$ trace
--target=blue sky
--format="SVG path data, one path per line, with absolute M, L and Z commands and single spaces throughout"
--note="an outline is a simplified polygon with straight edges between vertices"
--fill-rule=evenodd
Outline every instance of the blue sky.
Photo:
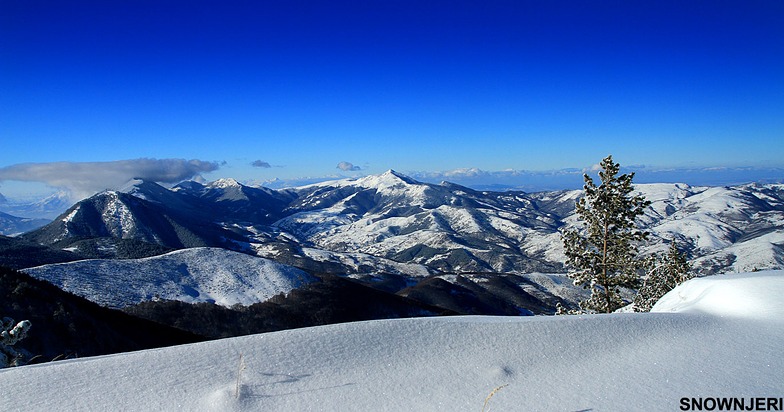
M 60 165 L 61 178 L 83 163 L 115 169 L 116 162 L 143 159 L 180 159 L 204 161 L 191 170 L 210 179 L 227 176 L 246 181 L 379 173 L 390 168 L 405 172 L 438 173 L 459 169 L 543 171 L 588 167 L 611 153 L 619 163 L 647 168 L 784 167 L 784 1 L 382 1 L 81 1 L 0 0 L 0 192 L 18 191 L 21 179 L 54 185 L 53 179 L 33 173 L 48 165 Z

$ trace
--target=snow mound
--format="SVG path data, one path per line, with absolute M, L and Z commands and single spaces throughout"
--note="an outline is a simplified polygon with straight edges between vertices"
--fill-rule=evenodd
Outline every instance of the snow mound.
M 780 316 L 784 313 L 784 300 L 780 298 L 784 295 L 784 271 L 778 270 L 772 270 L 753 273 L 717 275 L 701 278 L 695 278 L 683 283 L 662 297 L 652 308 L 651 312 L 683 312 L 704 313 L 721 316 L 761 319 L 772 321 L 784 321 Z M 770 296 L 772 299 L 760 299 L 764 296 Z
M 696 279 L 673 292 L 693 303 L 689 306 L 659 306 L 669 312 L 575 316 L 533 317 L 449 317 L 359 322 L 276 332 L 145 351 L 14 368 L 0 372 L 0 408 L 7 410 L 48 411 L 116 410 L 269 411 L 480 411 L 489 393 L 500 387 L 488 403 L 490 411 L 681 411 L 682 399 L 717 397 L 745 398 L 745 403 L 758 397 L 779 399 L 784 391 L 784 360 L 781 294 L 784 271 Z M 745 313 L 755 313 L 754 320 L 723 317 L 724 308 L 740 308 Z M 718 313 L 713 302 L 727 300 Z M 754 310 L 748 309 L 749 299 L 758 302 Z
M 266 300 L 279 293 L 286 293 L 305 284 L 316 281 L 314 277 L 301 270 L 266 259 L 224 249 L 203 247 L 179 250 L 164 255 L 141 259 L 118 260 L 110 259 L 97 259 L 41 266 L 23 270 L 31 276 L 48 281 L 65 290 L 105 306 L 117 308 L 155 299 L 176 300 L 190 303 L 211 302 L 227 307 L 237 304 L 248 305 Z

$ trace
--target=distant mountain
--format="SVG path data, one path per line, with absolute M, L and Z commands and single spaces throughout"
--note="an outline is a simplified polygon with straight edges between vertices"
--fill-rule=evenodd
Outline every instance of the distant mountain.
M 0 211 L 16 216 L 21 216 L 33 219 L 45 219 L 50 221 L 61 214 L 73 204 L 71 197 L 68 193 L 61 191 L 52 194 L 42 199 L 30 202 L 24 201 L 17 201 L 6 199 L 6 202 L 0 202 Z
M 327 182 L 298 189 L 299 197 L 289 209 L 294 213 L 275 223 L 276 227 L 315 247 L 335 251 L 356 251 L 403 262 L 415 262 L 443 272 L 465 273 L 470 272 L 562 272 L 565 259 L 559 231 L 563 226 L 578 224 L 573 205 L 583 191 L 538 192 L 480 192 L 449 183 L 437 185 L 420 183 L 391 171 L 382 175 L 353 180 Z M 784 260 L 784 184 L 754 184 L 730 187 L 693 187 L 681 184 L 642 184 L 635 187 L 653 203 L 640 222 L 652 234 L 650 242 L 641 248 L 644 253 L 663 251 L 670 240 L 676 240 L 690 255 L 699 274 L 782 268 Z
M 218 216 L 222 219 L 233 223 L 268 224 L 275 222 L 283 216 L 283 210 L 297 197 L 293 192 L 285 190 L 278 191 L 262 187 L 251 187 L 242 185 L 233 179 L 222 179 L 204 185 L 191 181 L 180 184 L 172 190 L 176 193 L 181 193 L 198 198 L 206 208 L 205 212 L 214 217 Z
M 66 291 L 83 297 L 107 307 L 120 308 L 151 300 L 176 300 L 189 303 L 208 302 L 228 307 L 235 305 L 249 305 L 267 300 L 280 293 L 285 293 L 318 280 L 301 270 L 262 258 L 218 248 L 193 248 L 180 250 L 149 258 L 116 260 L 97 259 L 47 265 L 25 269 L 25 273 L 54 284 Z
M 241 242 L 245 239 L 213 221 L 208 213 L 196 199 L 170 191 L 154 183 L 142 182 L 132 192 L 106 191 L 79 202 L 48 225 L 21 237 L 42 244 L 77 250 L 84 254 L 91 255 L 90 250 L 95 249 L 99 257 L 115 257 L 117 253 L 117 240 L 131 240 L 173 249 L 192 247 L 215 246 L 233 248 L 232 240 Z
M 6 213 L 0 212 L 0 235 L 7 235 L 5 236 L 17 235 L 39 228 L 50 222 L 50 220 L 44 219 L 37 219 L 16 217 Z
M 577 223 L 573 205 L 582 191 L 539 192 L 535 193 L 478 191 L 446 182 L 439 184 L 422 183 L 391 170 L 380 175 L 326 182 L 281 191 L 244 186 L 228 178 L 205 185 L 189 181 L 170 190 L 150 182 L 134 181 L 121 191 L 106 191 L 80 202 L 47 226 L 24 235 L 24 239 L 93 256 L 118 257 L 127 257 L 133 247 L 140 248 L 138 256 L 157 251 L 144 249 L 143 244 L 173 249 L 207 246 L 231 249 L 255 254 L 312 271 L 342 274 L 398 273 L 417 278 L 425 274 L 454 273 L 562 273 L 564 258 L 559 229 Z M 665 243 L 675 238 L 690 255 L 699 274 L 781 268 L 784 257 L 784 184 L 754 184 L 730 187 L 693 187 L 681 184 L 642 184 L 635 187 L 654 203 L 640 222 L 652 234 L 650 243 L 641 247 L 644 254 L 666 249 Z M 132 247 L 118 248 L 118 239 L 136 242 Z
M 557 214 L 558 207 L 554 205 L 551 211 L 542 209 L 535 202 L 536 198 L 521 192 L 478 192 L 468 188 L 448 183 L 438 185 L 421 183 L 393 171 L 389 171 L 381 175 L 358 179 L 322 183 L 297 189 L 298 197 L 288 209 L 290 214 L 273 225 L 304 243 L 323 249 L 342 252 L 355 251 L 403 262 L 416 262 L 444 272 L 479 272 L 486 271 L 553 272 L 562 270 L 561 263 L 544 260 L 542 253 L 527 253 L 519 248 L 526 239 L 539 237 L 556 232 L 561 223 Z
M 784 267 L 784 184 L 753 184 L 729 187 L 694 187 L 678 184 L 650 184 L 638 186 L 639 191 L 653 202 L 642 221 L 653 236 L 647 251 L 664 251 L 664 242 L 673 239 L 686 248 L 698 273 L 705 275 L 726 272 L 744 272 Z

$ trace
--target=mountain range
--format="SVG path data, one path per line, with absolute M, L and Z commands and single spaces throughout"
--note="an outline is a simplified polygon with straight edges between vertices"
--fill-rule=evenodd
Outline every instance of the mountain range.
M 64 191 L 59 191 L 42 199 L 28 200 L 12 200 L 8 199 L 0 193 L 0 212 L 17 217 L 22 216 L 27 219 L 43 220 L 40 226 L 60 215 L 65 210 L 72 205 L 71 195 Z M 15 232 L 8 232 L 0 221 L 0 234 L 12 234 Z
M 252 255 L 315 274 L 335 274 L 384 291 L 462 313 L 521 314 L 551 313 L 558 302 L 574 303 L 584 292 L 571 286 L 563 274 L 565 260 L 559 230 L 578 223 L 573 206 L 582 191 L 562 191 L 529 193 L 518 191 L 480 191 L 447 182 L 439 184 L 423 183 L 391 170 L 379 175 L 325 182 L 294 188 L 277 190 L 243 185 L 230 178 L 204 184 L 191 181 L 169 188 L 138 179 L 117 190 L 105 191 L 79 202 L 45 226 L 12 239 L 16 242 L 49 247 L 51 251 L 69 251 L 68 259 L 109 259 L 99 263 L 70 263 L 68 273 L 89 273 L 92 278 L 106 277 L 95 265 L 104 265 L 115 273 L 129 273 L 116 258 L 135 259 L 126 264 L 132 268 L 167 259 L 150 257 L 182 249 L 192 249 L 188 262 L 201 252 L 218 248 L 242 253 L 230 256 Z M 639 224 L 651 234 L 649 242 L 641 247 L 643 255 L 665 250 L 673 240 L 688 254 L 697 275 L 782 268 L 784 264 L 784 184 L 751 184 L 728 187 L 694 187 L 683 184 L 640 184 L 635 188 L 652 202 Z M 27 272 L 54 281 L 63 267 L 46 265 Z M 221 255 L 215 268 L 235 259 Z M 189 301 L 183 294 L 171 298 Z M 204 291 L 191 285 L 201 296 Z M 144 269 L 146 276 L 156 272 Z
M 15 216 L 2 212 L 0 212 L 0 235 L 17 235 L 39 228 L 50 222 L 46 219 L 28 218 L 23 218 Z

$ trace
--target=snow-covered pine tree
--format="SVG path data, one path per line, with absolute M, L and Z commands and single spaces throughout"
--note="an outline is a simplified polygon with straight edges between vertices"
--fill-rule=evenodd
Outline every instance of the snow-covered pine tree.
M 650 257 L 645 269 L 648 275 L 634 300 L 634 310 L 638 312 L 648 312 L 659 299 L 678 285 L 693 277 L 690 265 L 685 254 L 679 249 L 675 241 L 671 241 L 667 254 L 663 256 L 656 254 Z
M 575 284 L 591 290 L 590 298 L 579 303 L 582 310 L 589 312 L 604 312 L 609 313 L 625 305 L 619 293 L 619 287 L 636 288 L 639 284 L 638 271 L 641 263 L 637 261 L 638 250 L 636 244 L 647 237 L 647 232 L 637 229 L 636 220 L 650 204 L 642 195 L 632 195 L 633 189 L 632 181 L 634 173 L 618 175 L 621 166 L 609 155 L 601 161 L 600 185 L 596 186 L 589 174 L 584 174 L 584 195 L 576 201 L 576 213 L 582 222 L 582 227 L 563 230 L 562 235 L 568 265 L 571 269 L 568 274 Z
M 14 325 L 14 320 L 5 316 L 0 323 L 0 368 L 19 365 L 22 354 L 15 350 L 12 346 L 22 339 L 26 337 L 27 332 L 31 326 L 31 321 L 24 320 Z

